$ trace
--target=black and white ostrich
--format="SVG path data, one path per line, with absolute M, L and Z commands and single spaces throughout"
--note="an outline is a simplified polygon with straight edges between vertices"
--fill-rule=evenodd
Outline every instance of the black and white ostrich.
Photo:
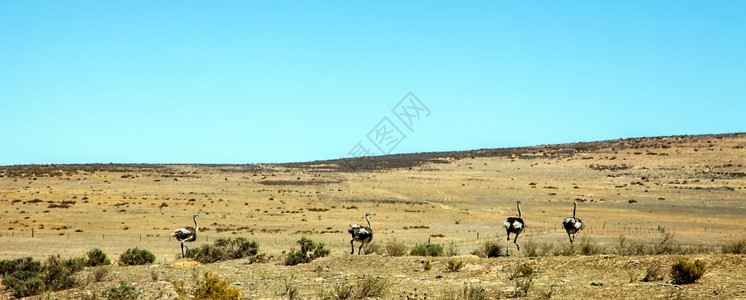
M 188 254 L 188 248 L 185 244 L 185 242 L 192 242 L 196 240 L 199 227 L 198 228 L 197 219 L 198 215 L 196 213 L 193 217 L 195 227 L 184 227 L 176 229 L 171 235 L 171 236 L 176 238 L 181 244 L 182 259 L 185 255 L 184 249 L 185 247 Z
M 517 238 L 519 234 L 523 231 L 524 227 L 524 220 L 523 222 L 520 206 L 521 202 L 517 200 L 518 217 L 509 217 L 505 220 L 503 225 L 507 232 L 507 237 L 506 256 L 509 256 L 510 234 L 515 233 L 514 242 L 519 252 L 520 250 L 520 246 L 517 242 Z
M 373 237 L 373 232 L 372 227 L 369 220 L 369 217 L 375 215 L 370 213 L 366 213 L 365 218 L 368 224 L 368 227 L 365 227 L 358 224 L 351 225 L 348 231 L 352 236 L 352 240 L 350 241 L 351 247 L 351 254 L 354 254 L 354 241 L 357 241 L 361 243 L 358 250 L 358 255 L 360 255 L 362 247 L 367 243 L 371 241 Z
M 575 200 L 572 205 L 574 205 L 572 217 L 566 218 L 563 222 L 563 226 L 567 233 L 570 241 L 572 247 L 576 234 L 583 228 L 583 224 L 581 220 L 575 217 L 576 215 L 577 202 Z

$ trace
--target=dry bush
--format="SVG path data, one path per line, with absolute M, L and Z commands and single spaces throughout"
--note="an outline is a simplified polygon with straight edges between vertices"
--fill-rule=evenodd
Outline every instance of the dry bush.
M 385 278 L 379 277 L 374 277 L 370 276 L 362 279 L 356 284 L 357 293 L 357 297 L 362 299 L 369 298 L 374 298 L 383 297 L 389 289 L 389 282 Z
M 402 256 L 407 255 L 408 251 L 408 248 L 405 243 L 395 240 L 393 240 L 386 243 L 385 248 L 386 252 L 388 256 Z
M 452 242 L 446 247 L 445 251 L 445 255 L 451 257 L 460 255 L 458 247 L 455 246 L 453 242 Z
M 104 280 L 107 277 L 111 270 L 109 267 L 107 267 L 101 266 L 103 267 L 98 267 L 93 270 L 92 272 L 92 276 L 95 282 L 100 282 Z
M 208 300 L 213 299 L 238 300 L 242 298 L 241 292 L 237 288 L 230 286 L 230 283 L 226 280 L 215 274 L 206 272 L 203 278 L 198 281 L 197 284 L 194 295 L 194 300 Z
M 664 275 L 661 268 L 658 264 L 653 266 L 649 267 L 646 272 L 646 276 L 641 280 L 644 282 L 659 281 L 663 280 Z
M 746 254 L 746 239 L 740 239 L 742 240 L 731 241 L 723 243 L 721 246 L 722 253 L 735 254 Z
M 539 256 L 539 247 L 538 243 L 531 239 L 530 239 L 523 243 L 523 255 L 527 256 L 528 257 L 535 257 Z
M 498 292 L 491 292 L 485 288 L 480 285 L 466 285 L 460 290 L 445 290 L 442 297 L 439 299 L 450 300 L 480 300 L 497 299 L 501 299 L 502 295 Z
M 660 241 L 653 248 L 653 254 L 657 255 L 660 254 L 684 254 L 683 248 L 681 245 L 675 242 L 674 234 L 669 232 L 663 234 Z
M 553 256 L 574 256 L 575 254 L 575 249 L 569 244 L 568 244 L 563 243 L 553 249 L 552 248 L 552 252 Z
M 584 237 L 580 239 L 579 246 L 579 250 L 580 254 L 585 255 L 595 255 L 599 254 L 603 252 L 603 248 L 599 246 L 594 242 L 591 241 L 590 238 Z
M 446 271 L 451 272 L 459 272 L 463 266 L 464 265 L 463 261 L 454 259 L 451 259 L 447 262 Z
M 693 264 L 685 260 L 681 259 L 671 267 L 671 276 L 673 283 L 678 284 L 688 284 L 696 282 L 705 272 L 706 270 L 705 263 L 699 260 L 695 260 Z
M 337 284 L 331 289 L 317 291 L 317 298 L 333 300 L 356 299 L 367 299 L 371 298 L 376 299 L 385 296 L 390 286 L 389 281 L 384 278 L 368 276 L 358 281 L 353 285 L 346 283 Z
M 524 263 L 518 266 L 517 266 L 513 273 L 509 278 L 511 280 L 515 280 L 514 291 L 514 296 L 517 297 L 528 296 L 529 290 L 533 287 L 534 271 L 533 267 L 527 263 Z
M 366 243 L 363 247 L 363 253 L 367 255 L 376 253 L 374 254 L 382 255 L 385 251 L 384 247 L 379 243 L 377 242 L 373 242 L 369 243 Z

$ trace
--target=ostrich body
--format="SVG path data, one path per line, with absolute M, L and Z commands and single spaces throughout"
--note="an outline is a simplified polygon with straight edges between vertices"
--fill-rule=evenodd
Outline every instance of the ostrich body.
M 567 233 L 570 241 L 572 247 L 576 234 L 583 228 L 583 224 L 581 220 L 575 217 L 576 213 L 577 203 L 573 201 L 574 208 L 572 217 L 566 218 L 563 222 L 563 226 Z
M 507 237 L 506 256 L 509 256 L 510 234 L 512 233 L 516 234 L 513 241 L 519 252 L 520 250 L 520 246 L 517 242 L 517 238 L 519 234 L 523 231 L 524 227 L 524 220 L 523 222 L 520 206 L 521 202 L 517 200 L 518 217 L 509 217 L 505 220 L 503 225 L 507 232 Z
M 350 241 L 351 247 L 351 254 L 354 254 L 354 241 L 357 241 L 361 243 L 358 250 L 358 255 L 360 255 L 362 247 L 367 243 L 371 241 L 373 237 L 373 232 L 372 227 L 369 220 L 369 216 L 371 216 L 374 214 L 366 213 L 365 218 L 368 224 L 368 227 L 362 226 L 358 224 L 355 224 L 350 227 L 348 231 L 352 236 L 352 240 Z
M 186 257 L 185 256 L 184 248 L 186 248 L 186 252 L 188 253 L 188 248 L 185 244 L 185 242 L 192 242 L 196 240 L 199 227 L 198 228 L 197 219 L 198 215 L 196 213 L 193 217 L 193 222 L 194 220 L 195 227 L 184 227 L 176 229 L 171 235 L 171 236 L 176 238 L 181 244 L 181 248 L 182 258 Z

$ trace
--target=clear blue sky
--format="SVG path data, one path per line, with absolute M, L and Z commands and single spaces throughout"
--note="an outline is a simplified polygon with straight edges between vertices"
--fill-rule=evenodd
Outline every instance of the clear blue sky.
M 304 161 L 346 157 L 359 140 L 376 153 L 366 136 L 385 116 L 407 136 L 391 153 L 460 150 L 665 135 L 746 132 L 746 1 L 493 1 L 458 3 L 427 1 L 300 1 L 296 2 L 244 1 L 0 1 L 0 165 L 35 163 L 245 163 Z M 421 116 L 409 132 L 390 110 L 411 90 L 431 112 Z

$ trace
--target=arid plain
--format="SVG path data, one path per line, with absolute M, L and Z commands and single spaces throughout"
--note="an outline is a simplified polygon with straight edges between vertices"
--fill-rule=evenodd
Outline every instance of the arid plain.
M 114 260 L 127 249 L 135 246 L 153 251 L 157 258 L 155 265 L 138 267 L 112 266 L 111 274 L 102 282 L 87 280 L 90 270 L 82 271 L 80 287 L 40 296 L 50 298 L 78 298 L 100 292 L 124 279 L 142 290 L 142 299 L 176 299 L 175 282 L 190 282 L 207 270 L 221 275 L 238 287 L 246 298 L 288 298 L 287 287 L 295 287 L 299 298 L 316 298 L 336 285 L 369 276 L 381 277 L 389 282 L 384 298 L 451 299 L 466 286 L 479 286 L 495 297 L 515 297 L 515 280 L 508 279 L 518 264 L 529 263 L 537 271 L 529 297 L 576 298 L 746 298 L 746 256 L 720 253 L 722 244 L 746 238 L 746 134 L 729 134 L 629 139 L 598 142 L 459 152 L 414 154 L 305 163 L 254 165 L 120 165 L 0 166 L 0 259 L 32 256 L 40 260 L 52 255 L 79 257 L 92 248 L 101 248 Z M 469 254 L 490 239 L 505 247 L 504 218 L 517 215 L 515 201 L 520 200 L 526 229 L 518 239 L 519 244 L 534 243 L 557 249 L 570 244 L 560 222 L 571 215 L 573 201 L 578 201 L 577 215 L 587 226 L 577 235 L 601 249 L 598 255 L 542 255 L 531 257 L 511 246 L 511 257 L 479 258 Z M 259 242 L 262 251 L 273 257 L 268 262 L 251 264 L 242 259 L 210 264 L 189 264 L 179 256 L 179 243 L 168 236 L 176 227 L 193 226 L 192 214 L 199 214 L 200 236 L 190 247 L 197 247 L 223 237 L 244 237 Z M 459 256 L 434 258 L 380 255 L 350 256 L 348 226 L 354 223 L 365 224 L 364 213 L 375 213 L 371 220 L 378 245 L 394 241 L 411 246 L 428 242 L 442 244 Z M 678 286 L 667 284 L 668 277 L 656 282 L 640 282 L 651 265 L 666 267 L 681 258 L 705 260 L 709 271 L 695 284 Z M 297 266 L 283 266 L 284 255 L 304 235 L 332 250 L 330 256 Z M 665 241 L 688 250 L 675 254 L 621 256 L 617 252 L 620 237 L 651 246 Z M 453 258 L 466 264 L 460 272 L 446 272 L 445 265 Z M 431 260 L 434 266 L 427 272 L 423 267 L 423 261 Z M 10 291 L 3 291 L 0 298 L 12 297 Z

